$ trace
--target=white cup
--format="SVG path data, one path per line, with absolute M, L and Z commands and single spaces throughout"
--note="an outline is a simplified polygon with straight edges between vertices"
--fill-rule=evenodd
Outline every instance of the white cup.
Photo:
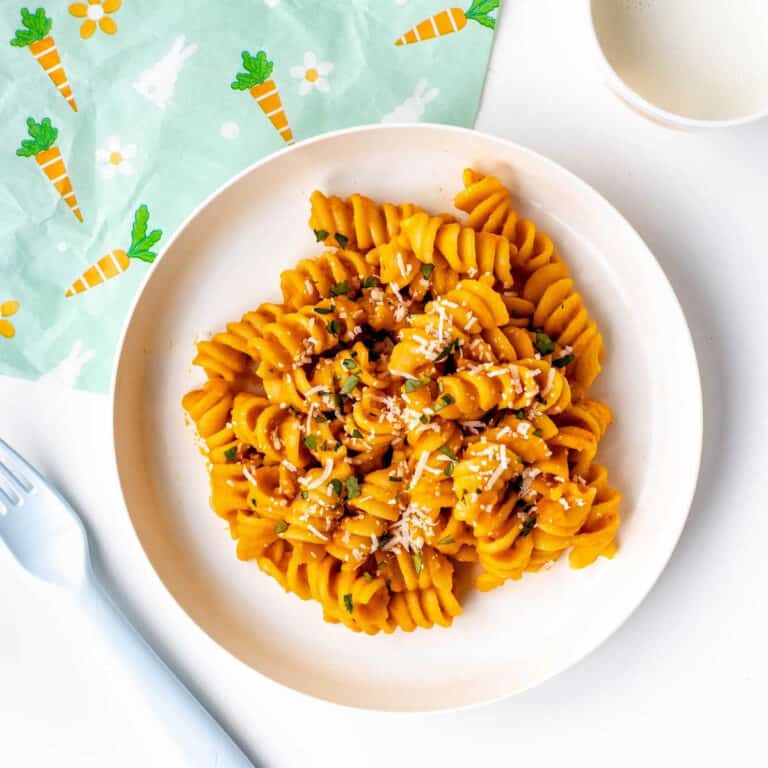
M 646 117 L 669 127 L 687 129 L 730 127 L 752 122 L 768 115 L 768 0 L 584 0 L 593 46 L 609 86 L 628 105 Z

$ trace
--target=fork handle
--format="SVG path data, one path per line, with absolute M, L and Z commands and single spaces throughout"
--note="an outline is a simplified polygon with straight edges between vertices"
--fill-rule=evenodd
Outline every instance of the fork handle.
M 149 708 L 153 710 L 174 744 L 182 765 L 191 768 L 253 768 L 252 764 L 244 755 L 229 736 L 157 655 L 117 607 L 92 573 L 77 595 L 80 606 L 104 635 L 120 652 L 125 668 L 135 681 Z

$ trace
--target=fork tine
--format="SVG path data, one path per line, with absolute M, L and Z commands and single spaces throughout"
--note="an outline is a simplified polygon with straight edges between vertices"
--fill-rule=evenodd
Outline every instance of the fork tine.
M 28 480 L 25 474 L 42 479 L 38 472 L 4 441 L 0 437 L 0 476 L 4 476 L 11 484 L 16 486 L 24 493 L 30 493 L 34 487 L 33 483 Z M 15 471 L 8 466 L 10 464 L 11 466 L 16 465 Z M 22 473 L 19 468 L 19 465 L 26 472 Z
M 0 461 L 0 478 L 5 478 L 10 485 L 13 492 L 17 488 L 24 493 L 29 493 L 32 489 L 31 484 L 23 476 L 19 476 L 13 473 L 6 465 L 3 461 Z

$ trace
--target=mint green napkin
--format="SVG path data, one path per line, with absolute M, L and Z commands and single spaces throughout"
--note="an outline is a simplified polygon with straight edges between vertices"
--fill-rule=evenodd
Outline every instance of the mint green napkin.
M 193 208 L 227 179 L 267 154 L 318 133 L 364 123 L 426 121 L 471 126 L 475 118 L 489 56 L 499 0 L 465 0 L 467 8 L 450 8 L 445 0 L 247 0 L 167 2 L 144 0 L 93 0 L 69 4 L 47 0 L 45 7 L 24 9 L 6 0 L 0 9 L 0 373 L 30 378 L 52 375 L 65 385 L 106 392 L 118 337 L 130 304 L 159 250 Z

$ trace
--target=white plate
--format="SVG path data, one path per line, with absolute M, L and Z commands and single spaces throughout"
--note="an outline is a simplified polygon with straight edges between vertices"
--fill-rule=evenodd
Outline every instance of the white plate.
M 150 275 L 127 324 L 114 378 L 114 437 L 117 468 L 130 517 L 146 553 L 162 581 L 191 618 L 221 646 L 261 674 L 306 694 L 353 707 L 407 711 L 443 709 L 485 702 L 530 688 L 578 661 L 614 632 L 649 591 L 671 554 L 686 519 L 698 472 L 702 425 L 700 385 L 692 343 L 682 311 L 657 262 L 627 222 L 589 186 L 554 163 L 517 145 L 471 131 L 441 126 L 371 126 L 332 134 L 294 146 L 251 167 L 213 195 L 181 227 Z M 181 395 L 202 381 L 202 373 L 191 366 L 195 341 L 266 300 L 278 300 L 279 271 L 320 250 L 307 226 L 309 193 L 316 188 L 343 196 L 358 190 L 381 201 L 414 201 L 435 211 L 449 210 L 465 166 L 499 175 L 520 199 L 520 208 L 553 237 L 604 334 L 608 353 L 595 392 L 614 408 L 615 423 L 601 447 L 600 458 L 608 466 L 611 482 L 625 493 L 617 557 L 575 572 L 565 562 L 489 593 L 472 593 L 452 628 L 368 637 L 322 621 L 320 606 L 286 594 L 254 564 L 239 562 L 224 524 L 208 507 L 207 473 L 180 408 Z

